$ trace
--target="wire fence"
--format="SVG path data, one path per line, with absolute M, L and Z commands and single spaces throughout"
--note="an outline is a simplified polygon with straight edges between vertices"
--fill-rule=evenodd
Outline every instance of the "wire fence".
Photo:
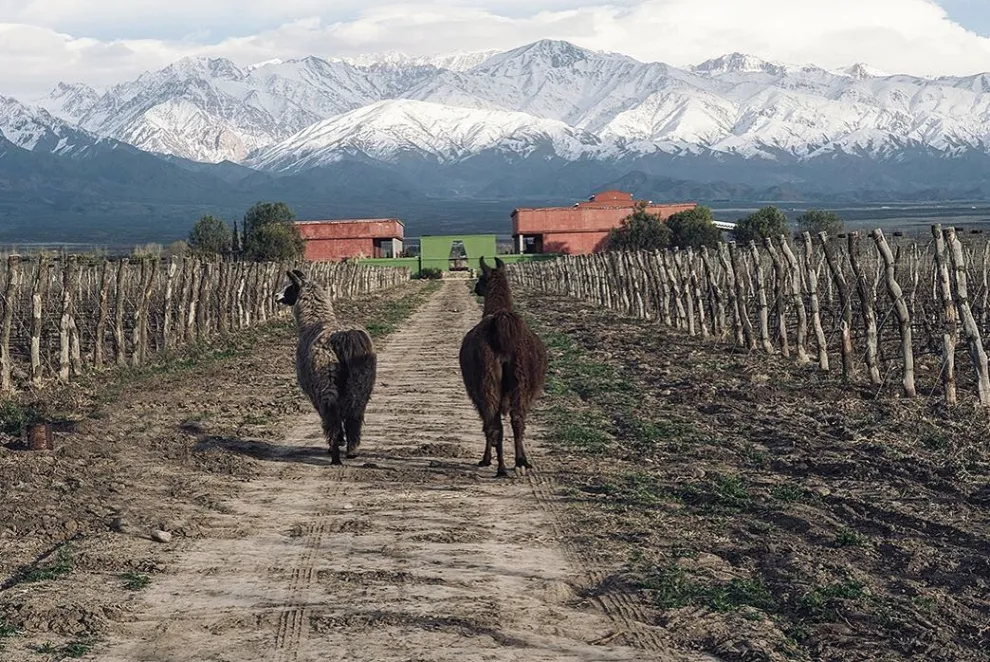
M 840 371 L 846 382 L 867 382 L 880 393 L 895 387 L 905 396 L 941 393 L 949 404 L 957 404 L 961 393 L 974 395 L 983 406 L 990 406 L 990 386 L 984 342 L 990 322 L 988 274 L 990 267 L 990 240 L 982 236 L 960 237 L 954 229 L 933 225 L 931 241 L 903 240 L 889 243 L 879 228 L 864 236 L 855 231 L 841 239 L 829 238 L 825 233 L 796 235 L 794 244 L 786 235 L 746 245 L 724 243 L 715 248 L 643 252 L 610 252 L 510 265 L 512 282 L 534 290 L 586 300 L 627 315 L 654 320 L 696 336 L 770 355 L 781 355 L 828 372 Z M 956 371 L 959 361 L 968 362 L 973 369 Z
M 260 323 L 281 313 L 272 295 L 282 286 L 286 270 L 297 265 L 286 263 L 258 263 L 190 258 L 107 259 L 67 255 L 24 257 L 10 254 L 0 276 L 0 392 L 10 392 L 56 379 L 64 383 L 88 370 L 118 365 L 143 365 L 155 354 Z M 305 265 L 311 279 L 326 285 L 335 299 L 351 297 L 393 287 L 409 279 L 409 269 L 371 266 L 350 262 L 320 262 Z

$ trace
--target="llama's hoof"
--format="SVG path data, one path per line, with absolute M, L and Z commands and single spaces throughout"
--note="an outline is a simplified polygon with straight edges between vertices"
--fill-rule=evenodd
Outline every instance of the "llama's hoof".
M 331 465 L 336 466 L 341 466 L 344 464 L 343 463 L 339 457 L 337 458 L 332 458 L 331 461 Z
M 496 473 L 496 477 L 503 478 L 508 477 L 509 475 L 507 469 L 504 467 L 499 467 Z
M 518 469 L 523 468 L 521 469 L 531 468 L 531 465 L 525 457 L 516 460 L 515 467 Z
M 479 467 L 487 467 L 491 466 L 492 463 L 490 459 L 487 460 L 483 459 L 478 464 Z

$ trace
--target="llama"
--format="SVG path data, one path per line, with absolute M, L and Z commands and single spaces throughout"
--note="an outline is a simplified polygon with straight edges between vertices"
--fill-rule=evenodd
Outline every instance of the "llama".
M 504 263 L 496 256 L 496 268 L 490 268 L 482 257 L 480 264 L 482 272 L 475 287 L 475 293 L 484 298 L 483 319 L 464 336 L 459 356 L 462 377 L 468 394 L 482 419 L 486 442 L 484 454 L 479 466 L 491 466 L 492 447 L 497 451 L 497 476 L 507 475 L 503 457 L 503 416 L 510 414 L 514 440 L 515 468 L 526 468 L 530 466 L 525 453 L 523 442 L 527 414 L 543 386 L 547 368 L 547 353 L 542 342 L 513 310 L 510 290 Z
M 338 325 L 329 294 L 323 288 L 312 282 L 299 270 L 286 272 L 291 282 L 285 290 L 275 296 L 277 301 L 292 308 L 299 335 L 296 359 L 297 382 L 321 417 L 324 435 L 329 444 L 332 464 L 341 465 L 340 446 L 342 439 L 346 439 L 346 458 L 357 457 L 366 406 L 370 398 L 376 377 L 377 359 L 370 336 L 363 328 L 343 328 Z

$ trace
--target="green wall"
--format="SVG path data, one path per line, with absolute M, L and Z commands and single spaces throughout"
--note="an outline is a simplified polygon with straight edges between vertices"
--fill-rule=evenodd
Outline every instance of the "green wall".
M 430 252 L 428 257 L 425 253 L 419 257 L 399 258 L 367 258 L 360 261 L 365 264 L 387 267 L 402 267 L 410 269 L 410 275 L 415 276 L 423 268 L 432 266 L 446 272 L 449 268 L 449 256 L 453 240 L 458 239 L 463 241 L 468 257 L 468 265 L 475 270 L 480 269 L 480 257 L 485 256 L 487 265 L 494 266 L 495 246 L 495 235 L 468 236 L 464 237 L 454 235 L 447 237 L 422 237 L 421 252 L 425 251 L 428 243 Z M 497 256 L 506 264 L 553 259 L 560 256 L 553 254 L 508 254 Z M 467 243 L 480 237 L 481 241 Z M 435 242 L 427 241 L 434 239 L 439 240 Z
M 460 240 L 463 244 L 467 258 L 467 264 L 469 268 L 480 269 L 480 259 L 483 255 L 487 258 L 486 262 L 490 262 L 496 254 L 496 234 L 487 234 L 485 235 L 456 235 L 422 236 L 420 240 L 420 268 L 437 268 L 443 271 L 448 271 L 450 266 L 450 255 L 454 240 Z

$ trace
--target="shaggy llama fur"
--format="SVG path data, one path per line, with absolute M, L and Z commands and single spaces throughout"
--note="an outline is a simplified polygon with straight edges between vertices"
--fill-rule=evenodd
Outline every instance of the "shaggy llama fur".
M 333 464 L 341 464 L 340 447 L 342 440 L 346 440 L 346 457 L 356 457 L 360 442 L 366 406 L 370 398 L 376 377 L 377 361 L 371 337 L 364 329 L 358 327 L 342 328 L 338 324 L 328 291 L 308 280 L 300 270 L 287 272 L 292 283 L 276 297 L 280 303 L 292 306 L 299 336 L 296 358 L 297 381 L 303 392 L 307 395 L 320 416 L 325 437 L 329 445 Z
M 479 466 L 490 466 L 492 447 L 497 451 L 498 476 L 507 475 L 503 457 L 503 416 L 510 415 L 514 440 L 515 466 L 519 468 L 529 467 L 523 443 L 527 415 L 543 387 L 547 368 L 547 354 L 544 344 L 512 309 L 512 300 L 504 263 L 496 256 L 496 269 L 490 269 L 482 257 L 481 264 L 482 272 L 474 291 L 485 300 L 483 318 L 463 339 L 459 357 L 462 376 L 467 392 L 482 419 L 486 442 L 484 454 Z

